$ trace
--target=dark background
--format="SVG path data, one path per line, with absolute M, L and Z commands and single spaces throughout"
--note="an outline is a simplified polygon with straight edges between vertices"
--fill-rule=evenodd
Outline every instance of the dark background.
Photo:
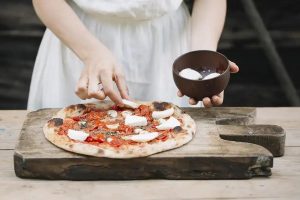
M 290 106 L 275 77 L 269 62 L 266 57 L 255 32 L 250 23 L 240 2 L 236 0 L 229 0 L 227 19 L 219 47 L 219 51 L 223 53 L 229 58 L 240 66 L 240 72 L 236 75 L 232 75 L 231 81 L 226 91 L 226 95 L 224 106 Z M 40 22 L 34 12 L 31 0 L 0 0 L 0 109 L 25 109 L 27 102 L 31 75 L 38 48 L 44 31 L 44 27 Z M 300 93 L 300 79 L 298 78 L 300 71 L 300 66 L 299 62 L 300 54 L 300 0 L 294 0 L 276 1 L 272 0 L 256 0 L 255 2 L 265 24 L 268 29 L 284 63 L 299 93 Z

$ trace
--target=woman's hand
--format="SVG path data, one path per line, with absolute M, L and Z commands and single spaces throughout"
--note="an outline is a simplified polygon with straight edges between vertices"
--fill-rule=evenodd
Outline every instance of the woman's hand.
M 101 47 L 97 49 L 84 60 L 83 61 L 85 65 L 77 84 L 75 92 L 81 99 L 85 99 L 94 98 L 101 100 L 105 99 L 107 96 L 119 106 L 123 106 L 122 98 L 128 99 L 129 98 L 126 84 L 124 74 L 110 51 L 106 48 Z M 115 81 L 119 92 L 115 91 L 113 86 Z
M 81 99 L 94 98 L 102 100 L 107 96 L 117 104 L 121 106 L 123 105 L 121 98 L 128 98 L 128 94 L 124 76 L 119 65 L 115 60 L 110 51 L 87 29 L 67 2 L 62 0 L 33 0 L 33 4 L 37 14 L 47 27 L 66 45 L 84 62 L 85 66 L 76 87 L 76 93 Z M 119 90 L 120 94 L 113 89 L 113 82 L 115 82 Z
M 224 92 L 223 90 L 220 94 L 216 95 L 215 95 L 211 98 L 207 97 L 203 98 L 203 105 L 206 107 L 218 106 L 222 104 L 224 99 Z M 233 62 L 229 61 L 230 68 L 230 72 L 233 73 L 237 73 L 239 71 L 239 67 Z M 191 98 L 189 100 L 189 104 L 194 105 L 196 105 L 198 103 L 195 99 Z M 180 97 L 184 96 L 183 95 L 179 90 L 177 94 Z

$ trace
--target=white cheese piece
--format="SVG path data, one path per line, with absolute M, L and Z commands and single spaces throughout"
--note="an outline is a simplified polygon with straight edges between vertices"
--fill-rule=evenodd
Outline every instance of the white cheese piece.
M 217 73 L 212 73 L 208 75 L 203 78 L 203 80 L 206 80 L 214 78 L 219 76 L 221 74 Z
M 163 111 L 153 111 L 152 114 L 152 118 L 157 119 L 169 117 L 172 115 L 173 115 L 174 111 L 174 110 L 175 109 L 171 108 Z
M 117 111 L 113 110 L 108 110 L 107 113 L 108 116 L 112 118 L 116 118 L 117 116 Z
M 124 117 L 129 116 L 133 114 L 131 111 L 125 110 L 126 111 L 122 111 L 121 115 Z
M 77 141 L 81 141 L 82 142 L 86 140 L 86 139 L 89 135 L 90 134 L 83 132 L 85 131 L 80 131 L 69 129 L 68 132 L 68 134 L 67 134 L 69 138 Z
M 119 126 L 118 122 L 117 124 L 109 124 L 111 125 L 107 124 L 106 126 L 107 128 L 112 129 L 113 129 L 113 130 L 118 128 Z
M 107 142 L 110 142 L 108 143 L 112 142 L 113 139 L 109 137 L 108 139 L 107 137 Z
M 180 126 L 180 122 L 175 118 L 174 117 L 170 117 L 167 121 L 163 123 L 158 126 L 155 127 L 159 130 L 167 130 L 172 129 L 178 126 Z
M 138 116 L 132 115 L 134 116 L 126 116 L 125 121 L 125 125 L 132 126 L 145 126 L 147 125 L 147 121 L 146 117 Z
M 122 99 L 122 101 L 124 104 L 126 106 L 130 108 L 133 108 L 134 109 L 139 107 L 139 104 L 136 103 L 125 99 Z
M 141 132 L 145 130 L 141 129 L 137 128 L 139 129 L 135 129 L 134 132 L 135 134 L 139 134 Z
M 198 72 L 190 68 L 186 68 L 186 69 L 181 70 L 179 74 L 181 77 L 192 80 L 198 80 L 202 78 L 202 75 Z
M 158 120 L 159 124 L 162 124 L 166 122 L 166 120 L 161 118 L 159 119 Z
M 123 137 L 123 139 L 127 140 L 131 140 L 137 142 L 147 142 L 152 140 L 158 137 L 159 135 L 159 133 L 157 132 L 150 132 L 144 131 L 144 133 L 136 135 L 132 135 Z

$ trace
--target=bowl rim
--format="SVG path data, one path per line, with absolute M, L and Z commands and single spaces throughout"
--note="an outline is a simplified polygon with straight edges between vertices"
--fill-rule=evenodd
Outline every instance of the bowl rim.
M 181 78 L 185 79 L 186 80 L 200 82 L 205 81 L 212 80 L 219 77 L 224 76 L 224 74 L 228 72 L 230 68 L 229 61 L 229 59 L 223 54 L 219 52 L 211 50 L 193 50 L 195 51 L 190 51 L 181 55 L 175 59 L 175 61 L 173 63 L 172 69 L 173 73 L 174 73 Z M 192 53 L 198 53 L 201 52 L 205 52 L 214 53 L 219 55 L 223 57 L 227 60 L 227 67 L 225 71 L 218 76 L 216 77 L 204 80 L 203 79 L 195 80 L 188 79 L 179 75 L 179 71 L 174 69 L 175 68 L 174 66 L 177 61 L 182 57 Z

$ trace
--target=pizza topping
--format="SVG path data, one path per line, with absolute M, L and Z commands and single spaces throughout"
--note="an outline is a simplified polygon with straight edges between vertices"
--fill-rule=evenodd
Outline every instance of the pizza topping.
M 79 121 L 78 124 L 79 124 L 81 129 L 86 128 L 87 128 L 87 122 L 85 121 Z
M 179 132 L 183 129 L 180 126 L 182 122 L 172 116 L 176 110 L 171 104 L 164 102 L 154 102 L 151 106 L 147 105 L 139 105 L 137 108 L 133 109 L 124 108 L 115 110 L 112 106 L 109 110 L 103 110 L 96 108 L 87 109 L 82 115 L 69 117 L 63 120 L 63 123 L 58 132 L 61 135 L 67 135 L 70 139 L 95 145 L 106 144 L 115 147 L 119 147 L 123 145 L 135 145 L 139 143 L 165 141 L 175 133 Z M 57 119 L 57 124 L 62 121 Z M 53 124 L 55 123 L 53 119 Z
M 126 106 L 130 108 L 133 108 L 134 109 L 139 107 L 139 104 L 136 103 L 125 99 L 122 99 L 122 101 L 124 104 Z
M 94 110 L 93 110 L 88 113 L 87 114 L 86 118 L 88 121 L 92 121 L 96 120 L 97 121 L 102 119 L 106 116 L 106 112 Z
M 67 134 L 69 138 L 77 141 L 81 141 L 82 142 L 86 140 L 89 135 L 89 134 L 82 131 L 80 131 L 69 129 L 68 132 L 68 134 Z
M 171 116 L 171 114 L 172 116 L 174 112 L 174 108 L 172 108 L 162 111 L 155 111 L 152 113 L 152 117 L 155 119 L 166 118 Z
M 118 129 L 119 125 L 118 123 L 116 124 L 107 124 L 106 127 L 110 129 Z
M 97 144 L 102 143 L 106 142 L 105 141 L 105 136 L 103 134 L 99 134 L 92 137 L 90 136 L 89 135 L 85 141 L 91 143 L 91 142 L 94 143 L 99 143 Z
M 108 116 L 112 118 L 116 118 L 118 114 L 117 111 L 113 110 L 108 110 L 107 113 Z
M 175 118 L 171 116 L 167 121 L 163 123 L 158 126 L 155 127 L 159 130 L 167 130 L 175 128 L 175 127 L 180 126 L 180 122 Z
M 110 143 L 111 142 L 114 140 L 110 137 L 105 140 Z
M 126 116 L 125 121 L 125 125 L 132 126 L 146 126 L 147 124 L 147 118 L 145 117 L 133 115 L 134 116 Z
M 124 134 L 131 134 L 133 131 L 133 127 L 125 125 L 126 124 L 120 124 L 119 129 L 118 127 L 118 131 Z
M 139 134 L 141 131 L 145 131 L 142 129 L 138 129 L 140 128 L 134 130 L 134 132 L 135 134 Z
M 166 122 L 166 120 L 162 118 L 161 118 L 159 119 L 158 120 L 159 124 L 162 124 Z
M 158 111 L 162 111 L 168 109 L 172 107 L 170 103 L 164 102 L 154 102 L 152 103 L 154 108 L 154 109 Z
M 122 111 L 121 115 L 124 117 L 129 116 L 133 114 L 131 111 L 127 110 L 123 111 Z
M 157 132 L 152 132 L 144 131 L 144 132 L 137 135 L 124 136 L 123 139 L 127 140 L 131 140 L 137 142 L 147 142 L 153 140 L 159 136 L 159 133 Z
M 117 135 L 117 132 L 109 131 L 105 131 L 107 132 L 102 132 L 107 136 Z
M 119 147 L 124 143 L 121 141 L 124 141 L 118 138 L 113 136 L 112 138 L 111 136 L 112 140 L 109 144 L 115 147 Z
M 143 129 L 136 129 L 135 128 L 134 133 L 139 134 L 147 134 L 150 132 Z

